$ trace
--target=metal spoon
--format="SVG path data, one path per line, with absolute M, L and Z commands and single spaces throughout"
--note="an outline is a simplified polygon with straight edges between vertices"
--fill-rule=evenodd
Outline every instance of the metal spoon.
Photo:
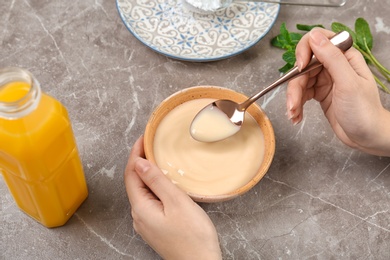
M 244 121 L 244 114 L 247 108 L 258 99 L 275 88 L 288 81 L 312 70 L 322 66 L 322 64 L 318 61 L 314 55 L 313 55 L 311 60 L 307 66 L 301 71 L 299 71 L 297 66 L 293 67 L 292 69 L 266 88 L 251 97 L 242 103 L 239 104 L 231 100 L 218 100 L 210 104 L 204 108 L 196 115 L 191 124 L 190 131 L 192 137 L 196 140 L 204 142 L 213 142 L 222 140 L 238 132 Z M 197 134 L 197 129 L 203 128 L 198 126 L 202 126 L 207 128 L 207 122 L 201 122 L 202 118 L 207 118 L 203 115 L 208 112 L 207 117 L 210 117 L 209 110 L 221 112 L 217 114 L 220 115 L 228 121 L 230 120 L 231 126 L 235 128 L 228 131 L 222 131 L 216 135 L 214 132 L 212 137 L 206 135 L 208 133 Z M 342 51 L 346 51 L 352 46 L 353 42 L 351 35 L 346 31 L 342 31 L 331 38 L 330 41 Z M 222 117 L 218 117 L 217 120 L 207 120 L 214 122 L 220 121 Z M 212 115 L 215 115 L 214 111 Z
M 225 8 L 234 2 L 243 2 L 241 3 L 250 2 L 258 2 L 273 3 L 277 3 L 283 5 L 294 5 L 311 6 L 334 7 L 339 7 L 344 6 L 347 0 L 316 0 L 318 1 L 312 0 L 221 0 L 218 7 L 212 10 L 204 9 L 200 7 L 196 6 L 189 0 L 183 0 L 183 4 L 188 9 L 198 13 L 209 14 Z

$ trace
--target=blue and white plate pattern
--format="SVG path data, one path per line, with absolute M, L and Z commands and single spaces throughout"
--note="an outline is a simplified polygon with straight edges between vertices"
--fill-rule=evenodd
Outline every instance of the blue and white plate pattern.
M 124 23 L 130 32 L 144 44 L 157 52 L 172 58 L 182 60 L 202 62 L 224 59 L 240 53 L 255 45 L 265 36 L 273 25 L 279 13 L 280 5 L 276 4 L 259 2 L 241 3 L 235 3 L 224 9 L 211 14 L 205 14 L 195 13 L 183 6 L 182 0 L 116 0 L 119 13 Z

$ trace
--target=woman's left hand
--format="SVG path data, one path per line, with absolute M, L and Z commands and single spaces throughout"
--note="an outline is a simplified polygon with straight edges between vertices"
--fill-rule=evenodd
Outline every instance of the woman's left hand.
M 189 196 L 170 181 L 157 166 L 144 159 L 143 139 L 142 137 L 137 140 L 132 149 L 125 172 L 125 183 L 128 196 L 131 206 L 131 212 L 133 219 L 133 225 L 136 232 L 140 234 L 145 241 L 164 259 L 222 259 L 216 229 L 208 216 L 202 208 L 192 200 Z

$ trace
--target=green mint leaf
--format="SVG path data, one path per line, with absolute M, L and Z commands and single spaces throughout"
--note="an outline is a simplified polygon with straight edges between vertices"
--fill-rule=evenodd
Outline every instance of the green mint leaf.
M 280 28 L 280 34 L 275 37 L 271 40 L 271 44 L 276 47 L 278 47 L 287 50 L 283 55 L 282 57 L 285 62 L 286 60 L 286 65 L 278 70 L 281 72 L 286 72 L 294 66 L 296 60 L 295 53 L 295 49 L 297 44 L 302 37 L 303 35 L 299 33 L 289 32 L 287 28 L 285 23 L 282 23 L 281 27 Z
M 286 41 L 282 36 L 283 35 L 278 35 L 272 39 L 271 42 L 272 46 L 280 48 L 285 49 L 287 45 L 288 45 Z
M 302 34 L 298 33 L 290 33 L 291 44 L 293 48 L 291 48 L 291 50 L 293 49 L 294 51 L 296 46 L 303 36 Z
M 331 27 L 332 31 L 337 33 L 343 31 L 348 31 L 353 39 L 354 46 L 364 57 L 367 63 L 371 64 L 377 69 L 380 74 L 386 78 L 387 82 L 390 82 L 390 71 L 381 64 L 374 56 L 371 52 L 373 45 L 373 37 L 370 30 L 368 22 L 362 18 L 358 18 L 355 22 L 355 31 L 343 24 L 338 22 L 332 23 Z M 280 28 L 280 34 L 271 40 L 272 45 L 286 50 L 282 57 L 286 64 L 278 70 L 283 73 L 287 72 L 292 68 L 293 68 L 296 61 L 295 52 L 296 47 L 303 35 L 299 33 L 289 32 L 284 22 Z M 298 30 L 305 31 L 309 31 L 315 27 L 325 27 L 321 25 L 310 25 L 296 24 Z M 381 89 L 390 94 L 390 89 L 385 86 L 383 82 L 373 74 L 378 85 Z
M 286 63 L 294 65 L 296 61 L 295 52 L 295 50 L 289 50 L 285 52 L 282 56 L 283 60 L 287 62 Z
M 281 27 L 280 28 L 280 34 L 275 37 L 271 40 L 271 44 L 276 47 L 288 50 L 289 49 L 291 48 L 291 41 L 290 34 L 287 29 L 285 23 L 282 23 Z
M 280 67 L 279 72 L 284 73 L 290 70 L 294 65 L 292 64 L 286 63 L 288 64 L 285 64 L 281 69 Z
M 332 31 L 336 33 L 343 31 L 347 31 L 351 36 L 353 40 L 354 43 L 356 43 L 356 38 L 357 38 L 355 33 L 352 29 L 345 25 L 337 22 L 335 22 L 331 24 Z
M 291 44 L 291 41 L 290 34 L 286 26 L 286 23 L 282 23 L 281 28 L 280 26 L 280 31 L 281 35 L 286 42 L 287 44 Z
M 317 25 L 311 25 L 297 24 L 296 27 L 298 30 L 305 31 L 309 31 L 316 27 L 325 28 L 324 26 L 319 24 Z
M 356 42 L 356 43 L 359 47 L 365 51 L 371 50 L 373 46 L 373 39 L 370 28 L 368 23 L 365 19 L 361 18 L 358 18 L 355 22 Z

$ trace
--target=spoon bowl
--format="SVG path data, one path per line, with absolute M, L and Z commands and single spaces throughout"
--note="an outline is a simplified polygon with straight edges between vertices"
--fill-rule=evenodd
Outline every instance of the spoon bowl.
M 203 142 L 216 142 L 227 138 L 238 132 L 244 121 L 244 116 L 246 109 L 258 99 L 267 93 L 286 82 L 297 77 L 322 66 L 322 65 L 313 54 L 311 61 L 301 72 L 296 66 L 270 85 L 258 93 L 247 99 L 246 101 L 239 103 L 229 100 L 222 99 L 213 102 L 204 108 L 196 115 L 191 124 L 190 131 L 192 137 L 196 140 Z M 346 51 L 352 46 L 353 42 L 351 35 L 346 31 L 342 31 L 331 38 L 330 41 L 342 51 Z M 223 122 L 223 125 L 229 127 L 219 127 L 216 123 Z M 207 128 L 212 134 L 211 136 L 206 132 Z M 214 132 L 216 128 L 219 134 Z M 214 114 L 210 114 L 212 110 Z M 217 113 L 214 111 L 220 111 Z

